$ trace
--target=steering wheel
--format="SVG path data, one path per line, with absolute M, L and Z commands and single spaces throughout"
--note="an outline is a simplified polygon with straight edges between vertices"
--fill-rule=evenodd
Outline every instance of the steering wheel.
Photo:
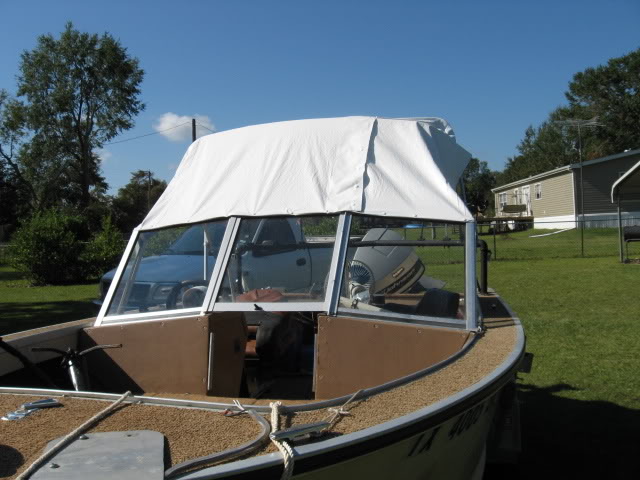
M 183 308 L 198 307 L 202 305 L 206 291 L 208 281 L 202 280 L 185 280 L 174 286 L 167 297 L 166 304 L 166 309 L 171 310 L 179 308 Z M 176 306 L 180 303 L 181 307 Z

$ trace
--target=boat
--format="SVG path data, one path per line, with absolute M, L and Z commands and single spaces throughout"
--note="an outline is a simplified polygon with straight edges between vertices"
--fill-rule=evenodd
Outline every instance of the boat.
M 252 479 L 257 478 L 480 479 L 488 457 L 517 449 L 518 436 L 514 381 L 526 351 L 522 324 L 504 300 L 487 286 L 488 250 L 476 233 L 476 225 L 456 187 L 471 155 L 459 145 L 449 124 L 438 118 L 390 119 L 371 116 L 279 122 L 224 131 L 200 138 L 190 145 L 167 189 L 131 237 L 118 268 L 103 277 L 101 307 L 97 317 L 4 336 L 0 348 L 0 476 L 37 479 L 114 478 Z

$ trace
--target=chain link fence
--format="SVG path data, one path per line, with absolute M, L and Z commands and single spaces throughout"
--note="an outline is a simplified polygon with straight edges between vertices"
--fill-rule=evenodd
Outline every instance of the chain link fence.
M 582 257 L 620 257 L 619 231 L 616 225 L 618 221 L 588 219 L 583 225 L 582 221 L 542 222 L 537 220 L 534 225 L 530 222 L 507 222 L 499 226 L 494 223 L 478 223 L 478 229 L 481 238 L 485 240 L 492 252 L 491 260 L 515 260 Z M 628 241 L 623 241 L 623 255 L 625 259 L 636 260 L 640 258 L 640 241 L 628 237 Z M 640 228 L 640 218 L 631 218 L 625 217 L 626 235 L 630 236 L 629 232 Z
M 620 257 L 620 245 L 618 228 L 611 225 L 617 223 L 610 220 L 586 220 L 584 230 L 580 221 L 547 222 L 536 221 L 535 226 L 529 222 L 516 222 L 504 223 L 499 227 L 494 223 L 478 223 L 478 231 L 480 238 L 486 242 L 491 252 L 491 259 L 499 261 L 554 258 L 589 257 Z M 396 230 L 404 239 L 437 240 L 452 240 L 460 238 L 460 226 L 435 223 L 418 224 Z M 463 249 L 443 247 L 429 249 L 429 253 L 418 252 L 430 264 L 454 264 L 463 262 L 464 254 Z M 640 242 L 637 238 L 623 241 L 623 258 L 635 261 L 640 260 Z M 0 243 L 0 265 L 7 265 L 8 259 L 8 243 Z M 640 229 L 640 217 L 634 218 L 625 217 L 624 225 L 631 228 Z

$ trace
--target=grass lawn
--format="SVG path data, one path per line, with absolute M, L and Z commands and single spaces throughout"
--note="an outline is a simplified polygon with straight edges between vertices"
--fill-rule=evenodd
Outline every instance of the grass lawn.
M 636 456 L 640 451 L 640 301 L 638 294 L 640 283 L 640 265 L 622 265 L 613 258 L 571 258 L 490 263 L 489 284 L 498 291 L 521 317 L 527 336 L 527 350 L 535 355 L 531 374 L 520 374 L 520 397 L 522 404 L 523 453 L 520 464 L 520 478 L 637 478 Z
M 30 287 L 20 274 L 9 267 L 0 265 L 0 335 L 67 321 L 91 317 L 97 314 L 98 307 L 90 302 L 98 296 L 98 284 L 88 284 L 57 286 Z

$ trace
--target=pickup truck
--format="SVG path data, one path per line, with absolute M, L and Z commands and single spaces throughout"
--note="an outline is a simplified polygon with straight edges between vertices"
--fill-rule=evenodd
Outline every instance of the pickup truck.
M 236 241 L 236 251 L 240 252 L 233 261 L 241 266 L 242 290 L 247 291 L 259 288 L 277 288 L 289 292 L 323 292 L 331 260 L 334 242 L 323 242 L 324 246 L 308 247 L 314 242 L 314 238 L 306 238 L 298 219 L 291 216 L 243 220 Z M 208 224 L 191 226 L 179 235 L 175 241 L 158 253 L 144 257 L 140 262 L 135 273 L 135 281 L 126 303 L 126 311 L 147 311 L 153 309 L 170 309 L 201 305 L 209 278 L 224 234 L 226 222 L 213 222 Z M 100 301 L 95 303 L 102 303 L 115 274 L 115 268 L 103 276 L 100 283 Z M 188 301 L 181 299 L 188 290 L 201 293 Z M 130 266 L 124 271 L 123 278 L 130 274 Z M 208 244 L 206 256 L 203 246 Z M 204 242 L 206 228 L 208 241 Z
M 289 294 L 289 300 L 314 301 L 324 299 L 335 239 L 335 227 L 325 236 L 305 236 L 305 217 L 265 217 L 242 219 L 218 296 L 218 302 L 254 301 L 250 291 L 272 295 L 271 300 L 264 299 L 260 301 L 278 301 L 282 294 Z M 215 221 L 186 228 L 176 228 L 158 232 L 145 232 L 137 245 L 145 252 L 137 265 L 130 262 L 125 269 L 123 280 L 133 275 L 129 288 L 119 287 L 109 310 L 110 314 L 142 312 L 154 310 L 168 310 L 201 306 L 226 228 L 226 221 Z M 421 291 L 430 288 L 442 288 L 444 283 L 424 276 L 425 266 L 411 246 L 387 245 L 385 246 L 353 246 L 348 249 L 347 258 L 348 271 L 345 277 L 342 294 L 347 305 L 373 302 L 375 295 Z M 350 237 L 353 242 L 393 242 L 403 240 L 399 233 L 387 228 L 370 228 L 364 237 Z M 115 269 L 104 274 L 100 283 L 102 303 L 115 274 Z

